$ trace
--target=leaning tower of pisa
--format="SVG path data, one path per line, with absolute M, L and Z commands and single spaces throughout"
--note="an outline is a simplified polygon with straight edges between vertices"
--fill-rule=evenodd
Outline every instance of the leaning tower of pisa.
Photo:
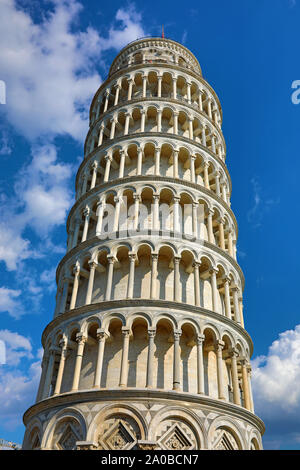
M 195 449 L 261 449 L 264 425 L 254 412 L 250 381 L 252 342 L 244 326 L 242 297 L 244 278 L 236 259 L 237 222 L 230 206 L 231 180 L 225 164 L 226 148 L 221 129 L 222 111 L 217 95 L 204 79 L 198 62 L 191 52 L 175 41 L 162 38 L 146 38 L 129 43 L 112 62 L 108 77 L 95 94 L 90 109 L 90 126 L 86 139 L 83 159 L 76 177 L 76 201 L 71 210 L 67 222 L 68 241 L 67 250 L 57 269 L 57 296 L 54 317 L 41 335 L 44 352 L 40 384 L 35 404 L 23 415 L 26 428 L 23 449 L 154 449 L 188 450 Z

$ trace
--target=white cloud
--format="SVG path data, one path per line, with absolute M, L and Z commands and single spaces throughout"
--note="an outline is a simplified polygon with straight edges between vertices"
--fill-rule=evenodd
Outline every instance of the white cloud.
M 277 205 L 281 202 L 279 198 L 270 198 L 262 197 L 262 190 L 261 186 L 257 177 L 253 177 L 250 181 L 253 189 L 253 204 L 252 208 L 248 211 L 247 216 L 247 221 L 251 224 L 253 228 L 259 228 L 262 224 L 263 218 L 268 211 L 275 205 Z
M 31 140 L 44 135 L 48 138 L 68 134 L 78 141 L 83 141 L 88 127 L 88 110 L 92 96 L 100 85 L 102 80 L 96 68 L 103 52 L 108 49 L 118 49 L 134 39 L 145 35 L 141 22 L 141 17 L 131 5 L 127 10 L 120 8 L 115 15 L 116 24 L 111 26 L 107 38 L 103 37 L 92 26 L 80 31 L 76 22 L 83 7 L 77 0 L 51 0 L 46 4 L 53 9 L 42 14 L 42 23 L 35 23 L 29 14 L 17 7 L 13 0 L 2 0 L 0 4 L 0 38 L 1 48 L 0 61 L 1 79 L 5 81 L 7 86 L 7 102 L 5 109 L 9 122 L 23 135 Z
M 0 370 L 0 394 L 1 398 L 0 419 L 2 426 L 11 432 L 21 425 L 22 421 L 22 415 L 29 406 L 33 404 L 35 396 L 37 392 L 41 370 L 39 360 L 32 363 L 26 371 L 17 370 L 5 371 L 2 366 Z
M 278 339 L 272 343 L 266 356 L 259 356 L 252 362 L 253 370 L 253 374 L 252 381 L 256 412 L 266 423 L 267 433 L 271 440 L 274 439 L 278 442 L 283 442 L 286 438 L 295 439 L 296 435 L 300 428 L 300 325 L 297 325 L 294 330 L 288 330 L 280 334 Z
M 24 312 L 24 310 L 20 301 L 21 290 L 17 290 L 4 287 L 0 287 L 0 312 L 8 312 L 11 316 L 15 318 L 19 318 Z
M 14 367 L 18 366 L 22 358 L 25 357 L 28 359 L 32 359 L 33 357 L 31 353 L 32 349 L 31 343 L 29 339 L 15 332 L 10 332 L 12 331 L 6 329 L 4 330 L 0 330 L 0 340 L 4 341 L 6 353 L 6 364 L 10 366 L 14 366 Z

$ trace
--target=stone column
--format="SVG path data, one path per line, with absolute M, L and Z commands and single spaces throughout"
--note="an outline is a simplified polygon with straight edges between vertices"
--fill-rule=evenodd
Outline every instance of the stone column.
M 135 262 L 136 258 L 136 254 L 134 253 L 129 253 L 129 260 L 130 264 L 129 269 L 128 283 L 127 290 L 127 298 L 130 299 L 133 297 L 134 280 Z
M 218 398 L 222 400 L 225 400 L 224 388 L 223 379 L 223 368 L 222 351 L 224 347 L 224 342 L 222 341 L 217 341 L 215 347 L 217 359 L 217 371 L 218 391 Z
M 244 405 L 247 410 L 251 411 L 251 403 L 249 389 L 248 375 L 247 368 L 247 363 L 246 359 L 242 359 L 241 361 L 242 375 L 242 384 L 244 396 Z
M 48 365 L 49 359 L 49 355 L 44 352 L 41 368 L 42 369 L 41 374 L 39 386 L 36 398 L 36 403 L 40 401 L 42 398 L 44 385 L 47 372 Z
M 110 121 L 111 123 L 110 138 L 111 140 L 114 139 L 115 133 L 116 122 L 117 122 L 116 118 L 112 118 Z
M 97 212 L 98 212 L 98 216 L 96 228 L 96 236 L 97 236 L 101 235 L 102 231 L 103 214 L 104 212 L 105 202 L 103 201 L 99 201 L 97 204 L 98 207 Z
M 143 75 L 142 77 L 143 85 L 142 84 L 143 88 L 142 95 L 144 99 L 146 97 L 147 83 L 147 75 Z
M 106 335 L 104 331 L 104 330 L 99 328 L 97 330 L 98 350 L 96 367 L 95 372 L 93 388 L 100 388 L 101 384 L 101 380 L 103 361 L 105 345 Z
M 154 358 L 154 341 L 156 333 L 156 329 L 154 328 L 149 328 L 148 331 L 148 336 L 149 340 L 148 345 L 147 369 L 147 378 L 146 387 L 149 388 L 153 388 L 154 386 L 154 376 L 153 372 Z
M 93 189 L 95 187 L 97 178 L 97 172 L 98 164 L 97 160 L 95 160 L 92 165 L 92 171 L 93 169 L 91 184 L 90 189 Z
M 161 98 L 162 84 L 162 75 L 158 75 L 157 77 L 158 83 L 157 94 L 158 98 Z
M 187 98 L 188 104 L 191 104 L 191 83 L 189 82 L 187 82 Z
M 239 304 L 239 308 L 240 318 L 241 325 L 244 329 L 244 324 L 243 307 L 243 299 L 244 298 L 240 297 L 238 299 Z
M 146 116 L 146 112 L 143 108 L 141 111 L 141 132 L 145 132 L 145 124 Z
M 208 97 L 207 102 L 208 115 L 210 119 L 212 118 L 212 114 L 211 103 L 211 99 L 209 98 Z
M 173 118 L 174 122 L 173 127 L 173 132 L 176 136 L 178 133 L 178 119 L 179 113 L 178 111 L 174 111 L 173 114 Z
M 182 301 L 180 299 L 180 270 L 179 272 L 180 262 L 181 258 L 178 256 L 174 256 L 174 301 L 178 302 Z
M 206 189 L 210 189 L 209 177 L 208 172 L 209 162 L 204 162 L 204 185 Z
M 81 368 L 84 349 L 84 346 L 87 338 L 81 333 L 77 333 L 76 337 L 76 341 L 78 345 L 77 350 L 73 380 L 72 389 L 71 391 L 77 391 L 78 389 L 80 377 Z
M 123 178 L 124 174 L 125 160 L 126 154 L 124 150 L 121 150 L 120 153 L 120 159 L 119 174 L 119 178 Z
M 120 83 L 119 85 L 118 83 L 115 88 L 116 88 L 114 103 L 114 107 L 115 106 L 118 104 L 119 98 L 119 94 L 121 87 Z
M 95 270 L 98 264 L 95 260 L 90 260 L 88 263 L 90 268 L 89 277 L 88 283 L 86 296 L 85 303 L 86 305 L 91 304 L 92 300 L 93 288 L 94 284 L 94 280 Z
M 128 95 L 127 99 L 129 102 L 132 98 L 132 92 L 134 80 L 131 77 L 128 81 L 129 86 L 128 87 Z
M 108 255 L 107 258 L 109 265 L 108 263 L 108 268 L 107 281 L 105 299 L 106 301 L 111 300 L 111 295 L 113 276 L 113 267 L 115 259 L 112 255 Z
M 203 91 L 201 90 L 199 90 L 198 102 L 199 106 L 199 109 L 202 113 L 203 109 L 203 103 L 202 99 Z
M 179 345 L 181 334 L 181 330 L 175 330 L 174 333 L 174 341 L 173 362 L 173 390 L 175 390 L 179 391 L 181 387 L 180 374 L 180 345 Z
M 219 221 L 219 245 L 221 249 L 225 251 L 225 245 L 224 228 L 224 223 L 225 223 L 224 219 L 220 218 Z
M 133 195 L 134 203 L 134 230 L 136 231 L 138 230 L 139 222 L 139 211 L 140 195 L 136 194 Z
M 87 189 L 87 185 L 88 175 L 86 171 L 83 176 L 83 183 L 81 193 L 81 195 L 85 194 Z
M 193 235 L 197 240 L 198 236 L 198 219 L 197 215 L 198 203 L 196 202 L 192 202 L 192 225 Z
M 112 160 L 112 157 L 110 155 L 106 155 L 105 157 L 106 163 L 104 177 L 104 182 L 107 182 L 109 178 L 110 168 Z
M 50 387 L 52 379 L 53 373 L 54 364 L 55 356 L 55 350 L 54 350 L 51 348 L 50 347 L 49 353 L 49 357 L 47 370 L 44 387 L 42 397 L 42 399 L 48 398 L 49 397 Z
M 197 337 L 197 390 L 198 394 L 203 394 L 205 393 L 204 386 L 204 373 L 203 352 L 203 345 L 205 338 L 206 337 L 202 334 L 198 334 Z
M 208 214 L 207 221 L 208 237 L 208 241 L 213 244 L 215 244 L 214 234 L 213 233 L 213 226 L 212 219 L 214 212 L 213 210 L 209 209 Z
M 104 124 L 102 123 L 100 127 L 100 130 L 98 140 L 98 147 L 102 145 L 103 141 L 104 129 Z
M 161 132 L 161 128 L 162 116 L 162 111 L 163 110 L 159 109 L 157 111 L 157 132 Z
M 220 172 L 218 171 L 216 171 L 215 174 L 216 189 L 216 193 L 218 197 L 221 197 L 220 184 Z
M 70 310 L 74 309 L 76 304 L 78 289 L 79 285 L 80 271 L 80 265 L 78 261 L 77 261 L 73 270 L 74 276 L 73 286 L 71 299 L 70 304 Z
M 87 237 L 89 224 L 90 214 L 90 210 L 89 206 L 86 206 L 83 213 L 84 215 L 84 225 L 82 237 L 81 242 L 82 242 L 86 241 Z
M 211 278 L 212 296 L 212 309 L 215 313 L 217 311 L 217 307 L 218 303 L 217 304 L 218 295 L 218 291 L 217 284 L 216 273 L 219 271 L 213 268 L 210 270 Z
M 216 148 L 215 137 L 213 134 L 211 137 L 211 145 L 212 151 L 215 155 L 216 153 Z
M 155 299 L 157 298 L 157 294 L 156 290 L 157 286 L 157 277 L 158 271 L 157 273 L 158 259 L 158 254 L 154 253 L 152 253 L 151 257 L 152 257 L 151 276 L 151 293 L 150 295 L 151 299 Z
M 179 204 L 180 198 L 176 196 L 174 196 L 173 199 L 173 230 L 174 232 L 178 232 L 180 231 L 179 214 Z
M 125 121 L 124 132 L 124 136 L 127 135 L 128 135 L 129 131 L 129 125 L 131 116 L 130 112 L 126 112 L 125 115 L 126 116 Z
M 228 234 L 228 253 L 232 258 L 233 256 L 233 251 L 232 234 L 232 229 L 229 229 Z
M 240 313 L 238 299 L 238 294 L 239 290 L 237 286 L 233 286 L 231 290 L 232 290 L 233 299 L 234 311 L 235 321 L 240 324 L 241 323 L 240 318 Z
M 159 201 L 160 197 L 159 194 L 154 194 L 153 197 L 154 204 L 153 205 L 153 222 L 152 226 L 154 231 L 158 231 L 160 227 L 159 218 Z
M 188 116 L 189 126 L 189 139 L 193 140 L 194 139 L 193 130 L 193 118 L 192 116 Z
M 160 149 L 161 148 L 157 147 L 155 149 L 155 175 L 160 175 Z
M 126 387 L 127 385 L 128 371 L 128 359 L 129 345 L 129 341 L 130 329 L 127 327 L 122 327 L 123 340 L 122 355 L 121 364 L 120 379 L 119 386 L 122 387 Z
M 113 232 L 117 232 L 119 228 L 119 223 L 120 205 L 120 198 L 116 196 L 114 197 L 115 207 L 114 221 L 113 226 Z
M 105 91 L 105 101 L 104 106 L 103 113 L 107 111 L 108 105 L 108 103 L 110 91 L 111 90 L 107 89 Z
M 231 373 L 232 377 L 233 395 L 233 400 L 235 404 L 240 405 L 241 405 L 240 394 L 239 384 L 238 377 L 237 360 L 238 354 L 238 350 L 237 350 L 233 348 L 230 352 L 231 362 Z
M 200 264 L 198 261 L 194 261 L 193 265 L 194 267 L 194 280 L 195 298 L 195 305 L 199 307 L 201 306 L 200 299 L 200 283 L 199 270 Z
M 230 294 L 230 289 L 229 287 L 230 279 L 226 277 L 224 279 L 224 291 L 225 309 L 225 313 L 226 317 L 231 319 L 231 313 Z
M 61 348 L 61 354 L 58 372 L 56 380 L 55 390 L 54 391 L 54 395 L 60 394 L 63 375 L 65 363 L 67 352 L 67 343 L 66 339 L 62 339 L 59 344 Z
M 206 137 L 205 127 L 206 126 L 202 125 L 201 140 L 202 145 L 206 147 L 207 146 Z
M 227 203 L 226 185 L 225 182 L 222 181 L 221 183 L 222 195 L 222 199 L 225 200 L 223 201 Z
M 74 235 L 73 237 L 72 248 L 75 248 L 77 246 L 78 240 L 79 231 L 82 220 L 78 217 L 76 217 L 75 222 Z
M 141 175 L 142 173 L 142 164 L 143 152 L 142 148 L 138 148 L 137 166 L 137 175 Z
M 176 77 L 172 77 L 173 87 L 172 97 L 173 99 L 177 99 L 177 79 Z
M 178 178 L 178 155 L 179 151 L 178 150 L 174 150 L 173 153 L 173 176 L 174 178 Z
M 196 156 L 194 155 L 190 155 L 190 178 L 192 183 L 195 183 L 195 164 Z
M 64 313 L 66 309 L 66 305 L 67 301 L 69 287 L 70 279 L 69 277 L 64 277 L 63 280 L 63 289 L 62 296 L 60 300 L 59 313 Z

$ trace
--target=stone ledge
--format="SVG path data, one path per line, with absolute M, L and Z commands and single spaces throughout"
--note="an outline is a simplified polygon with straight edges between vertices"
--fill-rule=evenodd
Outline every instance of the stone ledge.
M 169 311 L 177 311 L 190 312 L 203 315 L 211 319 L 221 321 L 235 330 L 244 337 L 250 347 L 250 358 L 253 352 L 253 345 L 251 337 L 248 333 L 242 326 L 225 316 L 204 308 L 172 301 L 164 300 L 138 299 L 126 299 L 122 300 L 117 300 L 105 301 L 91 304 L 80 307 L 59 315 L 52 320 L 45 328 L 42 335 L 42 343 L 44 347 L 47 335 L 57 326 L 63 321 L 69 320 L 86 312 L 93 312 L 96 310 L 102 313 L 106 311 L 134 307 L 140 307 L 141 309 L 149 307 L 157 309 L 165 308 Z
M 39 413 L 50 409 L 54 407 L 73 405 L 77 403 L 107 401 L 114 401 L 123 402 L 135 400 L 138 401 L 147 400 L 160 401 L 170 406 L 178 401 L 189 405 L 194 404 L 201 405 L 211 409 L 229 414 L 237 418 L 243 419 L 256 427 L 263 434 L 265 430 L 264 422 L 253 413 L 238 405 L 206 396 L 191 394 L 187 392 L 175 391 L 172 390 L 168 391 L 156 389 L 120 388 L 111 388 L 113 389 L 85 390 L 74 392 L 69 392 L 59 395 L 47 398 L 33 405 L 24 413 L 23 420 L 25 426 L 32 417 Z

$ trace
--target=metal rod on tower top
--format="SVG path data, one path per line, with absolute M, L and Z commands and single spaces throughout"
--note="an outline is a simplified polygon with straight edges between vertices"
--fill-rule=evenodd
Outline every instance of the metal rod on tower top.
M 162 38 L 164 38 L 164 25 L 162 25 Z

